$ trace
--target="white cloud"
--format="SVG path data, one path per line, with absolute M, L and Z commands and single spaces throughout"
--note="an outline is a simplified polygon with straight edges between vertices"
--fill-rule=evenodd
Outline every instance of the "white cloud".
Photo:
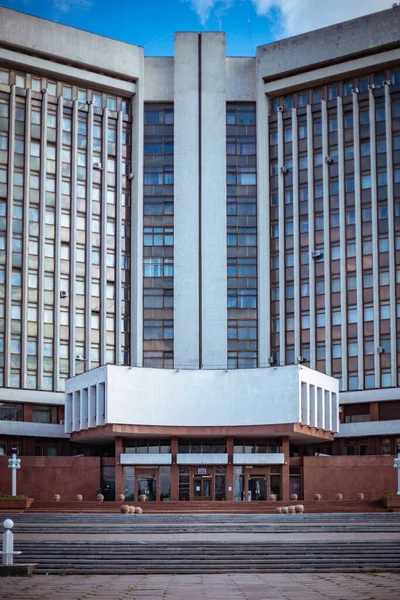
M 190 4 L 197 14 L 203 27 L 213 12 L 218 16 L 235 3 L 247 4 L 251 2 L 259 16 L 263 16 L 273 19 L 279 37 L 285 37 L 302 33 L 372 13 L 392 6 L 392 0 L 180 0 Z M 56 2 L 67 3 L 75 0 L 54 0 Z M 90 0 L 80 0 L 84 2 Z
M 202 26 L 204 27 L 212 12 L 219 18 L 224 14 L 226 10 L 232 6 L 236 0 L 180 0 L 183 2 L 189 3 L 198 16 Z
M 295 35 L 372 13 L 392 6 L 392 0 L 280 0 L 251 0 L 258 15 L 272 17 L 276 10 L 279 15 L 277 24 L 280 29 L 280 37 Z
M 202 26 L 204 26 L 209 17 L 211 12 L 215 7 L 218 3 L 218 0 L 181 0 L 184 2 L 188 2 L 197 14 L 201 22 Z
M 55 8 L 59 11 L 63 13 L 69 12 L 73 10 L 84 10 L 88 9 L 93 5 L 92 0 L 52 0 Z

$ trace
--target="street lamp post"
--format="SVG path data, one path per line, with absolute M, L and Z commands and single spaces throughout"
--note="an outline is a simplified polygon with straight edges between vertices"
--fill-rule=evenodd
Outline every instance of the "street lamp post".
M 398 483 L 397 488 L 398 486 L 397 495 L 400 495 L 400 452 L 395 459 L 394 457 L 394 468 L 398 469 L 397 470 L 398 476 Z
M 16 470 L 21 468 L 21 461 L 17 456 L 17 451 L 14 447 L 12 450 L 13 451 L 12 458 L 8 459 L 8 468 L 12 469 L 12 496 L 16 496 L 17 494 L 17 485 Z

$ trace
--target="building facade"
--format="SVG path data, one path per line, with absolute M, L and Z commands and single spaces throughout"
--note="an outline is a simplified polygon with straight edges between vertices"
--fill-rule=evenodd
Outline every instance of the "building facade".
M 9 454 L 14 446 L 25 456 L 91 455 L 103 458 L 102 480 L 136 498 L 142 490 L 153 498 L 265 499 L 272 492 L 283 498 L 302 487 L 302 457 L 316 454 L 389 456 L 400 451 L 400 7 L 257 48 L 256 57 L 226 57 L 224 32 L 176 33 L 174 57 L 145 58 L 142 48 L 0 8 L 0 453 Z M 310 376 L 304 399 L 301 383 L 276 396 L 281 381 L 293 372 Z M 264 414 L 258 399 L 261 393 L 271 408 L 277 397 L 282 409 Z M 151 412 L 137 420 L 135 392 Z M 175 421 L 163 421 L 163 406 L 174 406 Z M 114 395 L 104 382 L 116 368 Z M 207 417 L 195 417 L 199 405 L 207 408 Z M 340 389 L 340 411 L 334 413 Z

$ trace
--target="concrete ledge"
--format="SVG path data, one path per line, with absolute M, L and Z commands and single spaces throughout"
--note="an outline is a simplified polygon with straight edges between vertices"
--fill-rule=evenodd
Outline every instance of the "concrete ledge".
M 23 576 L 32 575 L 35 567 L 37 563 L 28 563 L 26 564 L 20 564 L 12 565 L 8 566 L 0 565 L 0 577 L 15 576 Z

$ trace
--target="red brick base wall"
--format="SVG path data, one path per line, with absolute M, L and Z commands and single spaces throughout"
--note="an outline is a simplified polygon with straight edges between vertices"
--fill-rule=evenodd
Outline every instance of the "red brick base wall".
M 343 500 L 357 500 L 357 493 L 364 493 L 364 500 L 377 500 L 386 494 L 397 492 L 397 471 L 393 465 L 393 457 L 375 456 L 334 456 L 330 457 L 303 457 L 303 488 L 305 501 L 313 500 L 314 494 L 321 494 L 323 500 L 335 500 L 335 495 L 339 493 L 343 494 Z
M 76 494 L 82 494 L 85 500 L 96 500 L 97 492 L 100 486 L 100 457 L 25 457 L 21 456 L 21 468 L 17 473 L 17 494 L 23 494 L 36 500 L 52 500 L 55 493 L 59 494 L 64 501 L 74 500 Z M 11 471 L 8 467 L 8 457 L 0 457 L 0 494 L 11 494 Z

